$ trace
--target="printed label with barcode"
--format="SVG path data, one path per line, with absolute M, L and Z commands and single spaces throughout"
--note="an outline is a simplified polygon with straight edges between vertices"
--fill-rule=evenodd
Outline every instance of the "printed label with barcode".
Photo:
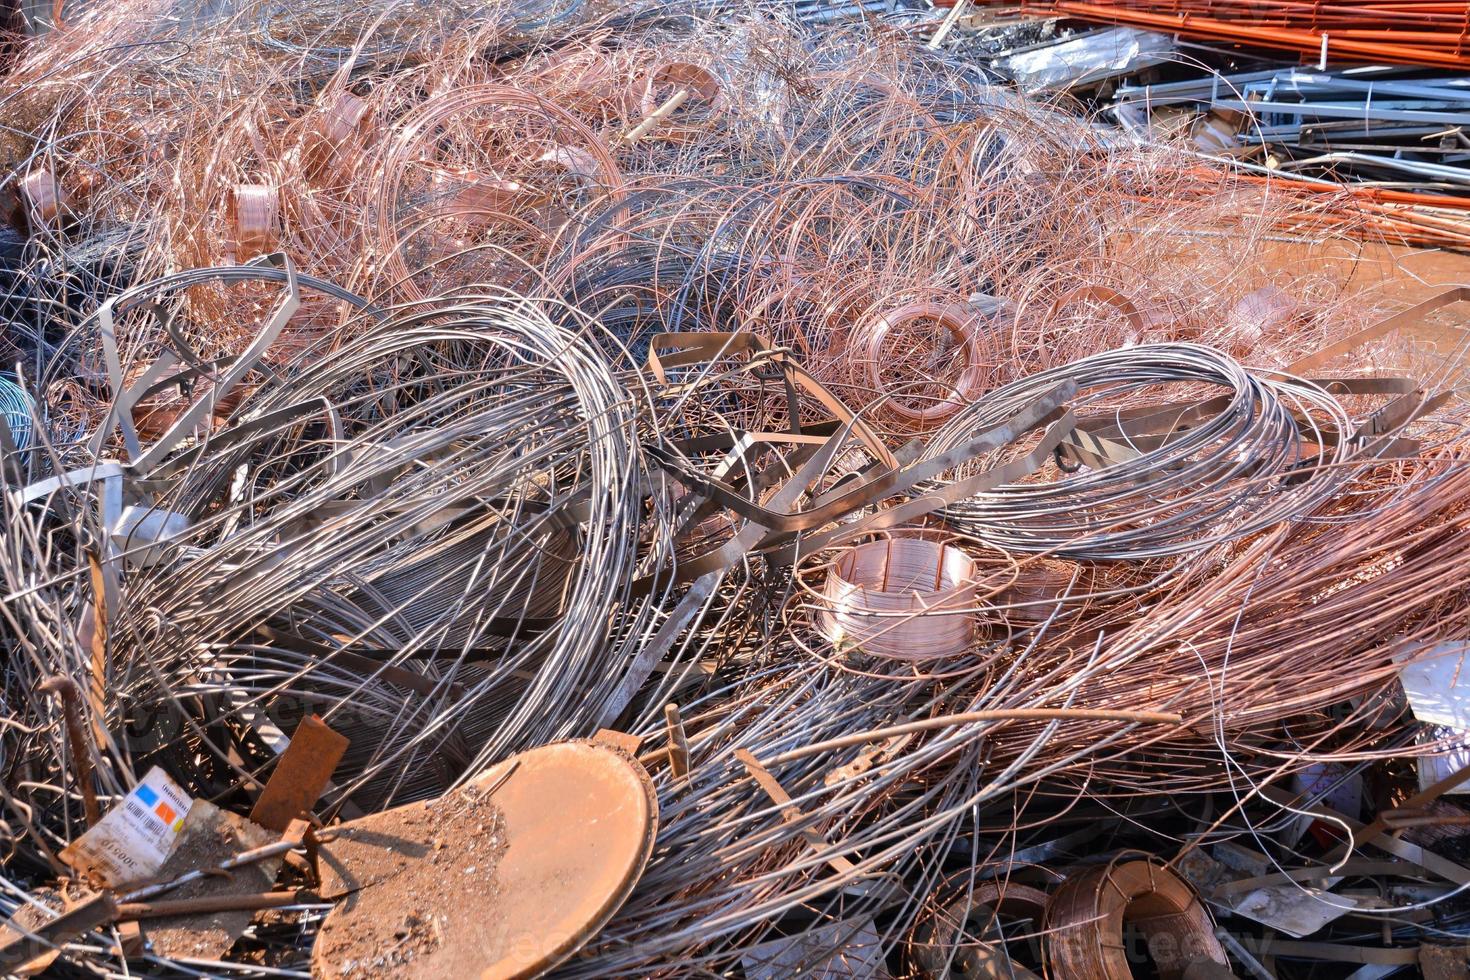
M 161 837 L 167 828 L 162 821 L 147 811 L 133 799 L 127 799 L 124 804 L 129 814 L 135 818 L 147 832 L 156 837 Z
M 61 857 L 71 866 L 87 873 L 104 886 L 115 888 L 148 878 L 162 866 L 172 851 L 193 800 L 158 767 L 154 767 L 134 789 L 93 827 L 63 850 Z

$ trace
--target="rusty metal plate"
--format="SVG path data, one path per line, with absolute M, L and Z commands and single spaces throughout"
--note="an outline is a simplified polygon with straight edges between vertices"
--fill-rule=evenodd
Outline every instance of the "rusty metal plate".
M 319 716 L 309 715 L 301 721 L 250 814 L 251 821 L 268 829 L 283 833 L 291 821 L 309 812 L 321 796 L 348 747 L 348 738 L 332 730 Z
M 626 900 L 650 856 L 657 829 L 657 799 L 646 771 L 629 755 L 609 745 L 579 741 L 542 746 L 499 764 L 467 786 L 432 801 L 397 808 L 342 825 L 336 838 L 322 847 L 323 895 L 346 895 L 323 924 L 313 954 L 313 973 L 319 976 L 477 977 L 496 980 L 539 976 L 583 947 Z

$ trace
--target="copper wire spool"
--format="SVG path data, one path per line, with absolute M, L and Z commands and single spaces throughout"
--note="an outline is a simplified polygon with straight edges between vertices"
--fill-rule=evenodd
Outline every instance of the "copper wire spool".
M 825 602 L 816 615 L 820 631 L 838 646 L 857 646 L 870 655 L 906 661 L 925 661 L 964 654 L 975 635 L 975 562 L 958 547 L 919 537 L 894 537 L 862 544 L 850 549 L 830 567 L 822 592 Z
M 972 311 L 957 306 L 934 303 L 913 303 L 885 313 L 857 330 L 862 339 L 863 365 L 867 382 L 876 393 L 889 387 L 883 376 L 885 365 L 909 360 L 913 352 L 896 344 L 895 340 L 907 330 L 939 328 L 948 333 L 955 345 L 951 350 L 962 359 L 957 382 L 947 385 L 935 378 L 934 384 L 949 388 L 947 397 L 919 402 L 911 400 L 911 396 L 895 395 L 884 403 L 885 410 L 908 422 L 920 425 L 937 424 L 980 395 L 982 358 L 977 346 L 976 317 Z
M 324 171 L 341 167 L 346 146 L 353 137 L 362 133 L 368 128 L 370 106 L 367 101 L 347 91 L 339 91 L 334 98 L 316 113 L 303 140 L 302 149 L 309 177 L 320 176 Z
M 1081 564 L 1047 559 L 1035 559 L 1020 563 L 1015 568 L 1011 582 L 993 601 L 1006 607 L 1004 611 L 1005 618 L 1013 624 L 1028 624 L 1045 622 L 1053 616 L 1058 605 L 1079 602 L 1078 594 L 1086 596 L 1099 576 L 1095 568 Z
M 1215 935 L 1212 919 L 1189 885 L 1154 858 L 1110 864 L 1085 870 L 1067 879 L 1052 895 L 1047 911 L 1049 975 L 1074 980 L 1129 980 L 1133 976 L 1124 939 L 1124 927 L 1130 925 L 1142 932 L 1158 976 L 1164 980 L 1180 980 L 1190 963 L 1204 959 L 1228 967 L 1228 959 Z
M 970 905 L 999 911 L 1019 917 L 1024 916 L 1033 918 L 1039 922 L 1044 915 L 1048 900 L 1046 893 L 1038 888 L 1012 882 L 991 880 L 978 883 L 969 899 Z M 947 911 L 952 914 L 962 908 L 962 900 L 957 900 Z
M 68 196 L 53 173 L 48 169 L 30 171 L 20 182 L 20 192 L 25 205 L 27 218 L 33 226 L 45 227 L 52 225 L 69 203 Z
M 234 236 L 234 255 L 231 262 L 242 262 L 275 249 L 279 234 L 279 194 L 273 186 L 255 184 L 242 184 L 234 187 L 230 200 L 230 221 Z
M 1039 928 L 1044 920 L 1048 897 L 1044 891 L 1027 885 L 992 880 L 977 883 L 969 894 L 962 893 L 946 906 L 939 908 L 918 930 L 911 945 L 911 955 L 925 977 L 961 980 L 998 976 L 995 969 L 1005 970 L 1005 960 L 998 962 L 981 941 L 998 913 L 1017 919 L 1029 919 Z
M 596 199 L 621 197 L 624 178 L 606 145 L 595 132 L 554 103 L 534 93 L 489 83 L 452 90 L 430 98 L 402 120 L 382 148 L 368 196 L 372 226 L 382 255 L 382 272 L 411 299 L 425 298 L 436 285 L 470 279 L 493 280 L 515 276 L 518 264 L 544 255 L 581 196 Z M 473 221 L 465 223 L 464 205 L 479 193 L 474 187 L 487 180 L 494 182 L 486 198 L 475 201 Z M 526 194 L 506 192 L 510 184 L 526 189 Z
M 374 124 L 390 98 L 379 90 L 371 102 L 351 92 L 327 90 L 284 139 L 279 186 L 284 247 L 305 264 L 341 281 L 350 278 L 365 248 L 364 217 L 361 188 L 366 182 L 365 165 L 378 134 Z M 314 296 L 308 299 L 292 337 L 305 337 L 332 329 L 346 313 Z

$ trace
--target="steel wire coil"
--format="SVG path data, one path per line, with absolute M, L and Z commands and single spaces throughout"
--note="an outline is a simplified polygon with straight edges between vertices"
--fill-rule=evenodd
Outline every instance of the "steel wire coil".
M 1308 457 L 1308 443 L 1323 447 L 1321 465 L 1329 468 L 1350 456 L 1351 419 L 1338 400 L 1316 385 L 1291 379 L 1277 380 L 1253 375 L 1222 353 L 1194 345 L 1144 345 L 1101 354 L 1025 378 L 997 389 L 952 417 L 925 449 L 931 456 L 957 444 L 968 434 L 997 425 L 1014 405 L 1065 379 L 1079 384 L 1078 410 L 1095 409 L 1092 419 L 1118 422 L 1123 430 L 1111 437 L 1128 459 L 1096 459 L 1050 481 L 1009 485 L 944 510 L 945 518 L 966 532 L 1011 551 L 1100 560 L 1140 559 L 1186 553 L 1288 520 L 1330 496 L 1340 471 L 1330 468 L 1297 493 L 1274 486 L 1274 482 Z M 1172 389 L 1194 398 L 1224 401 L 1205 418 L 1177 424 L 1158 445 L 1131 446 L 1122 410 L 1141 394 L 1155 397 Z M 1292 411 L 1301 412 L 1315 430 L 1304 431 Z

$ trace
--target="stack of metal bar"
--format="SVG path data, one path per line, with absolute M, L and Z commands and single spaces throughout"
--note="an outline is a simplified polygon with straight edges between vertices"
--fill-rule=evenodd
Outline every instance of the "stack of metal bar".
M 1202 39 L 1293 51 L 1313 57 L 1427 66 L 1445 69 L 1470 69 L 1470 12 L 1456 0 L 1434 0 L 1385 3 L 1372 0 L 1328 0 L 1306 3 L 1289 0 L 1026 0 L 1027 8 L 1088 20 L 1124 24 Z
M 1379 67 L 1324 71 L 1305 68 L 1276 69 L 1157 84 L 1120 84 L 1116 96 L 1118 117 L 1132 121 L 1144 119 L 1157 107 L 1182 106 L 1232 121 L 1230 146 L 1262 147 L 1283 156 L 1272 164 L 1282 169 L 1316 172 L 1331 171 L 1345 179 L 1372 181 L 1376 185 L 1454 192 L 1470 185 L 1470 76 L 1430 76 L 1414 70 Z

